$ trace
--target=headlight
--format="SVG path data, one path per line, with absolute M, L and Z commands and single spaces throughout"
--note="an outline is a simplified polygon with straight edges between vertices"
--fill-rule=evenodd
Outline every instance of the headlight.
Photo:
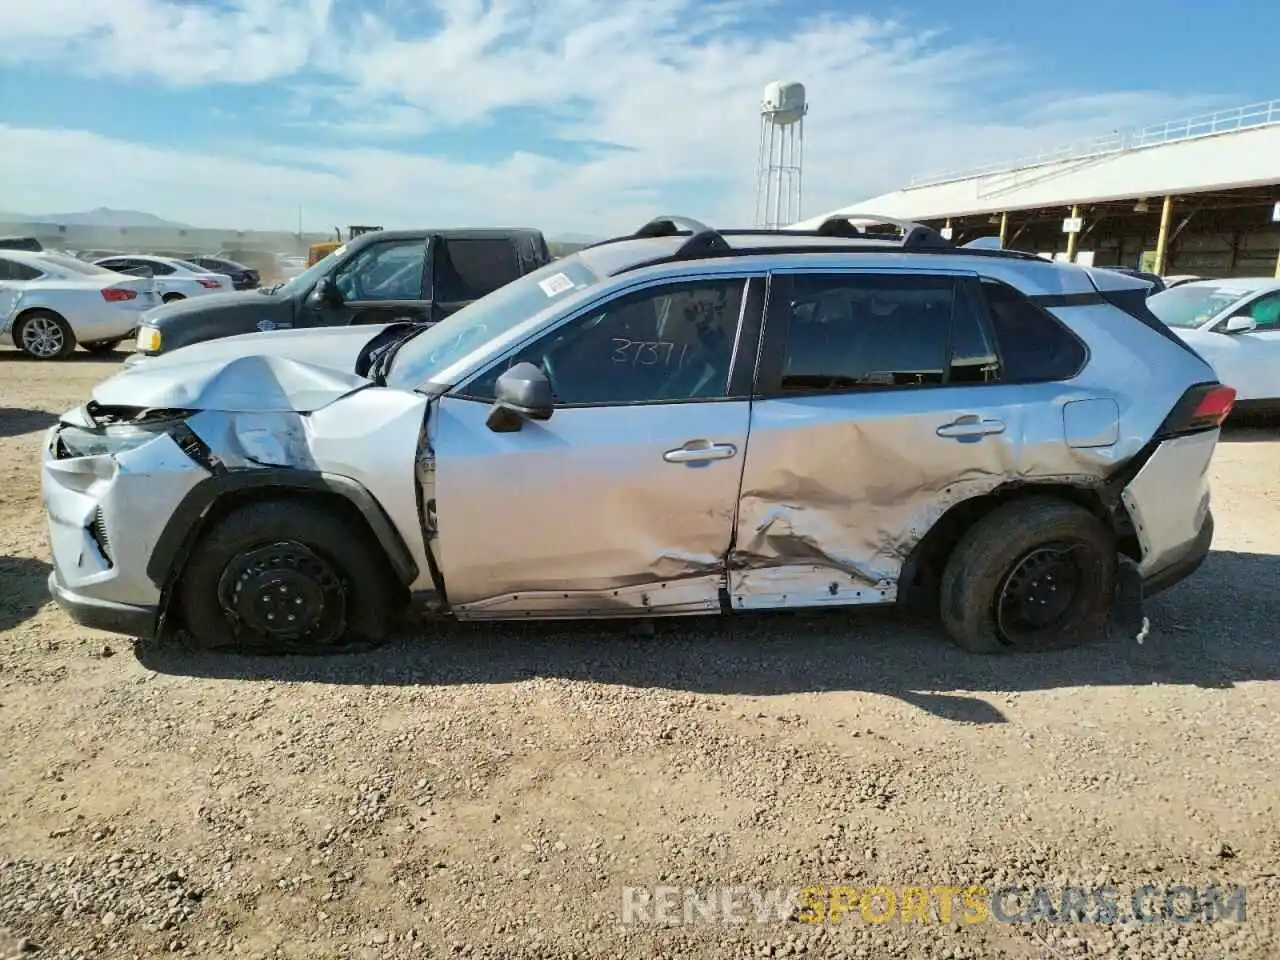
M 136 347 L 139 351 L 152 352 L 157 352 L 161 349 L 162 335 L 160 329 L 154 326 L 140 325 L 137 332 Z
M 64 427 L 56 434 L 60 457 L 83 457 L 116 455 L 137 447 L 170 431 L 178 421 L 167 421 L 143 425 L 118 424 L 96 430 L 70 426 Z

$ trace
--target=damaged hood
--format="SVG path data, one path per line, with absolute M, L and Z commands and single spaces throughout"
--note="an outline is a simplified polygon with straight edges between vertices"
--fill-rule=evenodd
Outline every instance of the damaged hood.
M 383 330 L 384 326 L 363 325 L 255 333 L 194 344 L 167 354 L 143 358 L 94 388 L 93 400 L 103 406 L 249 412 L 314 411 L 355 390 L 368 386 L 372 381 L 353 372 L 363 347 Z

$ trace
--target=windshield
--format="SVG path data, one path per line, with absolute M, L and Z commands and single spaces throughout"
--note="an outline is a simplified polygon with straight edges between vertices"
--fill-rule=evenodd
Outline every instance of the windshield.
M 327 274 L 336 261 L 341 258 L 348 248 L 344 245 L 337 248 L 306 270 L 294 277 L 284 282 L 263 290 L 263 292 L 274 293 L 291 294 L 309 289 L 323 276 Z
M 1147 304 L 1152 313 L 1169 327 L 1192 328 L 1199 326 L 1234 303 L 1252 295 L 1253 291 L 1202 283 L 1189 283 L 1163 291 L 1149 298 Z
M 44 253 L 39 256 L 43 260 L 55 265 L 60 269 L 66 272 L 92 276 L 116 273 L 106 268 L 63 254 L 55 253 Z
M 391 366 L 387 380 L 388 385 L 402 389 L 413 389 L 429 381 L 474 350 L 510 332 L 560 298 L 596 284 L 599 279 L 580 258 L 572 257 L 555 261 L 502 287 L 464 307 L 439 323 L 424 330 L 403 345 Z
M 209 272 L 208 268 L 199 265 L 188 261 L 176 258 L 171 258 L 169 262 L 185 268 L 193 272 L 202 274 Z

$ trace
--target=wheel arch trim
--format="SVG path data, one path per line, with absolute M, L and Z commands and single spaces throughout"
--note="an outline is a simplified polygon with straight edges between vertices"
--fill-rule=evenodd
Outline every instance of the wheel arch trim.
M 358 482 L 347 477 L 316 471 L 303 471 L 285 468 L 254 468 L 245 470 L 231 470 L 206 478 L 189 491 L 174 510 L 157 539 L 145 569 L 148 577 L 165 595 L 185 565 L 187 557 L 207 525 L 211 513 L 218 504 L 247 495 L 257 497 L 262 494 L 287 497 L 290 492 L 341 498 L 355 508 L 386 557 L 397 577 L 406 588 L 417 579 L 418 567 L 401 535 L 372 494 Z

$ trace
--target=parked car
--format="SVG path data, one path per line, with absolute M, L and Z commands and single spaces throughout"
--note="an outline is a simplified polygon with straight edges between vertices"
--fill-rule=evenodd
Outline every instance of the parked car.
M 527 229 L 382 231 L 361 234 L 294 278 L 251 293 L 237 293 L 162 307 L 147 315 L 139 329 L 133 362 L 205 340 L 257 331 L 401 321 L 430 324 L 551 260 L 542 233 Z
M 174 258 L 145 254 L 130 254 L 123 256 L 108 257 L 95 261 L 97 265 L 121 272 L 148 274 L 154 278 L 163 303 L 171 303 L 199 296 L 228 292 L 234 289 L 231 277 L 211 271 L 192 263 Z
M 1077 644 L 1107 631 L 1109 619 L 1140 636 L 1142 594 L 1164 589 L 1195 571 L 1213 539 L 1207 469 L 1233 396 L 1201 358 L 1146 311 L 1145 286 L 1121 275 L 1007 251 L 956 250 L 933 229 L 905 223 L 900 240 L 868 240 L 845 220 L 833 218 L 813 233 L 716 230 L 671 217 L 548 264 L 435 323 L 267 332 L 197 344 L 116 374 L 46 434 L 43 479 L 54 563 L 49 589 L 79 623 L 145 637 L 181 625 L 199 642 L 255 650 L 329 650 L 345 640 L 380 638 L 404 609 L 461 619 L 644 617 L 905 602 L 933 608 L 959 645 L 982 653 Z M 112 479 L 86 488 L 89 473 Z
M 78 344 L 91 353 L 109 352 L 136 329 L 141 313 L 159 302 L 150 279 L 130 278 L 63 254 L 0 250 L 0 332 L 6 341 L 37 360 L 65 359 Z
M 260 276 L 257 270 L 234 261 L 218 257 L 203 255 L 186 257 L 187 261 L 198 267 L 227 276 L 232 280 L 233 285 L 235 290 L 252 290 L 260 287 Z
M 1235 409 L 1240 413 L 1280 414 L 1280 278 L 1237 278 L 1186 282 L 1150 299 L 1150 310 L 1211 364 L 1220 380 L 1237 390 Z
M 0 250 L 12 250 L 32 252 L 41 252 L 44 248 L 38 238 L 29 236 L 8 236 L 0 238 Z

